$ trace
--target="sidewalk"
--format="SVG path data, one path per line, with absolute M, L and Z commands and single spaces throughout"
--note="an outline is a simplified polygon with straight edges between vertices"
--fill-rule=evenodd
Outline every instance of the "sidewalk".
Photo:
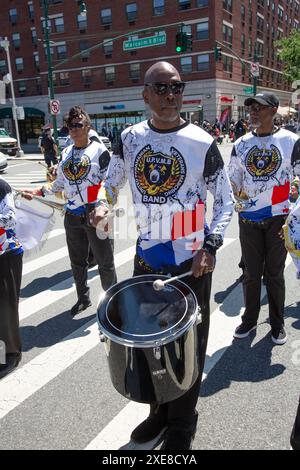
M 24 153 L 24 157 L 20 157 L 14 156 L 16 157 L 6 156 L 8 160 L 44 160 L 44 157 L 39 148 L 38 145 L 34 144 L 22 144 L 21 147 Z

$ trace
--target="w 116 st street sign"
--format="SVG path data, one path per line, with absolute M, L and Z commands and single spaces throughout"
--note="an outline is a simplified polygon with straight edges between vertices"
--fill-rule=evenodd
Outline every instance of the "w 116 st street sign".
M 139 48 L 150 47 L 152 46 L 166 44 L 166 33 L 161 34 L 157 35 L 134 40 L 131 40 L 123 41 L 123 50 L 125 51 Z

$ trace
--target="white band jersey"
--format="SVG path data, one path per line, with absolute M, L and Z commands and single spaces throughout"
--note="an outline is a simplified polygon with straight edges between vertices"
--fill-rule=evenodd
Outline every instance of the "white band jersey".
M 104 144 L 94 141 L 90 141 L 89 145 L 85 148 L 76 148 L 73 144 L 64 149 L 62 153 L 62 158 L 58 166 L 57 177 L 55 181 L 43 189 L 52 193 L 63 191 L 66 199 L 66 211 L 78 215 L 84 213 L 85 209 L 85 204 L 95 204 L 97 201 L 97 197 L 101 183 L 106 173 L 110 159 L 109 153 Z
M 144 121 L 123 131 L 119 148 L 113 155 L 101 193 L 101 199 L 115 205 L 119 191 L 128 179 L 131 190 L 139 236 L 137 246 L 137 254 L 147 265 L 156 270 L 177 266 L 190 259 L 203 244 L 204 237 L 204 246 L 214 252 L 222 243 L 224 232 L 231 218 L 233 210 L 233 201 L 231 188 L 220 153 L 213 138 L 199 127 L 189 123 L 185 123 L 174 129 L 164 131 L 154 128 L 150 121 Z M 204 219 L 207 189 L 214 195 L 213 214 L 210 229 Z
M 255 132 L 250 132 L 238 139 L 234 144 L 228 169 L 229 177 L 235 194 L 242 193 L 245 202 L 240 217 L 256 222 L 275 216 L 288 214 L 290 205 L 289 201 L 290 183 L 294 176 L 300 175 L 300 139 L 296 134 L 284 129 L 277 129 L 274 133 L 259 137 Z
M 4 179 L 0 178 L 0 256 L 6 253 L 10 252 L 16 254 L 24 252 L 22 246 L 16 236 L 15 230 L 16 228 L 16 216 L 14 199 L 12 189 L 8 183 Z

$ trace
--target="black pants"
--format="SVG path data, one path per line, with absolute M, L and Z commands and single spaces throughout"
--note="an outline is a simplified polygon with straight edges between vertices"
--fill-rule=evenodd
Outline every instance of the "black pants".
M 89 299 L 89 288 L 87 284 L 88 265 L 89 245 L 91 248 L 97 263 L 100 277 L 103 290 L 106 290 L 115 283 L 117 279 L 114 265 L 113 246 L 113 241 L 108 238 L 103 240 L 98 238 L 96 233 L 96 229 L 87 225 L 85 217 L 77 216 L 66 214 L 64 222 L 66 233 L 66 237 L 69 255 L 77 292 L 78 300 L 85 302 Z
M 58 160 L 55 154 L 45 154 L 44 157 L 46 165 L 47 163 L 48 169 L 52 164 L 54 165 L 58 163 Z
M 285 221 L 285 217 L 281 216 L 277 216 L 269 219 L 263 224 L 252 224 L 243 222 L 242 218 L 239 219 L 240 237 L 242 256 L 245 266 L 243 285 L 244 292 L 245 310 L 242 320 L 246 325 L 256 325 L 258 318 L 260 309 L 261 279 L 263 273 L 268 296 L 270 324 L 272 329 L 280 329 L 284 323 L 284 319 L 283 315 L 284 311 L 285 291 L 284 272 L 285 262 L 287 253 L 285 248 L 284 241 L 280 238 L 278 234 Z
M 22 274 L 22 254 L 7 253 L 0 256 L 0 340 L 4 345 L 6 354 L 17 353 L 21 351 L 21 340 L 19 326 L 19 315 L 18 311 L 20 290 Z
M 300 400 L 299 398 L 299 403 L 298 405 L 297 412 L 295 420 L 290 438 L 290 440 L 291 446 L 293 450 L 300 450 Z
M 185 278 L 184 282 L 190 286 L 195 293 L 202 316 L 202 322 L 197 326 L 198 345 L 199 375 L 194 385 L 184 395 L 177 399 L 159 406 L 160 410 L 166 413 L 169 426 L 175 424 L 193 432 L 195 431 L 195 411 L 200 389 L 201 382 L 204 365 L 209 330 L 210 314 L 210 300 L 212 273 L 209 273 L 199 278 L 191 276 Z M 136 257 L 133 276 L 145 274 L 149 274 L 149 270 L 145 271 L 139 264 Z M 191 269 L 191 264 L 183 266 L 182 273 Z M 170 274 L 177 275 L 181 273 L 177 271 L 178 272 Z

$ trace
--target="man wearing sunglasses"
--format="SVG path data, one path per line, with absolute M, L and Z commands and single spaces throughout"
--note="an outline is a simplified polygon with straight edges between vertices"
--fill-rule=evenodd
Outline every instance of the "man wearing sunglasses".
M 77 292 L 78 300 L 70 312 L 73 317 L 87 308 L 91 305 L 87 280 L 89 245 L 97 263 L 103 291 L 107 289 L 116 282 L 116 277 L 113 254 L 113 242 L 109 237 L 101 238 L 97 236 L 95 228 L 90 225 L 89 221 L 90 213 L 98 203 L 97 195 L 108 166 L 110 159 L 109 153 L 103 143 L 89 138 L 91 123 L 88 115 L 79 105 L 70 109 L 67 120 L 70 136 L 74 143 L 63 150 L 62 157 L 57 169 L 57 176 L 54 182 L 45 186 L 26 192 L 30 199 L 30 194 L 34 195 L 43 196 L 48 193 L 57 193 L 63 191 L 66 201 L 64 222 L 69 255 Z
M 201 128 L 185 121 L 180 115 L 185 85 L 175 67 L 168 62 L 158 62 L 150 67 L 146 73 L 143 94 L 144 101 L 151 113 L 151 118 L 124 130 L 119 143 L 119 147 L 115 149 L 101 195 L 105 204 L 115 205 L 119 189 L 123 187 L 128 179 L 131 189 L 139 234 L 134 265 L 134 275 L 138 275 L 154 273 L 176 275 L 193 270 L 193 275 L 184 279 L 195 292 L 202 315 L 202 320 L 198 327 L 199 352 L 199 375 L 193 386 L 179 399 L 160 405 L 151 403 L 149 417 L 132 432 L 131 439 L 140 444 L 151 441 L 154 446 L 163 435 L 164 442 L 162 446 L 164 450 L 189 450 L 195 434 L 198 416 L 196 410 L 205 356 L 209 327 L 209 306 L 212 274 L 215 264 L 215 254 L 223 242 L 224 231 L 232 216 L 233 202 L 230 184 L 224 169 L 223 161 L 214 139 Z M 204 221 L 204 211 L 208 189 L 214 197 L 213 215 L 210 227 Z M 95 225 L 102 220 L 108 209 L 100 206 L 93 215 L 93 221 Z M 178 226 L 184 217 L 184 231 Z
M 263 92 L 245 100 L 245 105 L 248 109 L 253 130 L 236 141 L 234 145 L 228 170 L 235 196 L 238 200 L 237 209 L 239 213 L 240 240 L 243 260 L 245 266 L 243 283 L 245 308 L 241 324 L 235 329 L 234 338 L 245 338 L 256 328 L 260 309 L 261 279 L 263 274 L 268 296 L 271 331 L 271 340 L 278 345 L 286 343 L 287 337 L 284 327 L 284 309 L 285 293 L 284 272 L 286 253 L 281 229 L 288 214 L 290 205 L 289 200 L 290 185 L 293 175 L 300 175 L 300 138 L 291 132 L 277 127 L 273 123 L 279 104 L 277 96 L 269 92 Z

